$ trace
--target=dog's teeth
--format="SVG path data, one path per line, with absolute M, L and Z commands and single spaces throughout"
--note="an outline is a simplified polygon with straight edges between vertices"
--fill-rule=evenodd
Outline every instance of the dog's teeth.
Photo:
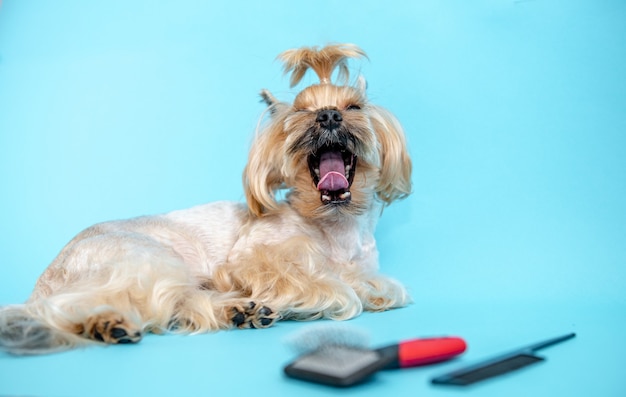
M 321 197 L 322 200 L 325 201 L 331 201 L 331 197 L 328 195 L 324 195 L 324 193 Z
M 319 178 L 320 176 L 320 170 L 318 169 L 314 169 L 314 171 L 317 177 Z
M 351 193 L 349 191 L 347 191 L 343 193 L 339 196 L 342 200 L 344 200 L 351 196 Z
M 352 165 L 346 165 L 345 168 L 345 174 L 347 175 L 350 171 L 352 167 L 350 166 Z

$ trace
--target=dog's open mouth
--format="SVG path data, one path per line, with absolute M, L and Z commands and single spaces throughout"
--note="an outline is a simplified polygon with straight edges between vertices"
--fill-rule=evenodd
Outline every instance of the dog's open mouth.
M 340 204 L 349 202 L 351 198 L 350 188 L 353 180 L 356 167 L 357 156 L 345 149 L 338 147 L 330 147 L 309 156 L 308 162 L 313 181 L 315 185 L 320 193 L 320 198 L 323 204 Z

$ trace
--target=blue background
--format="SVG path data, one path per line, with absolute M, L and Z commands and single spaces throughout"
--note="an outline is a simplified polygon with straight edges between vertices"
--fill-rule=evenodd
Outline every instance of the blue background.
M 405 127 L 414 164 L 414 195 L 386 209 L 377 231 L 382 271 L 405 282 L 416 302 L 408 308 L 377 314 L 366 314 L 348 323 L 370 333 L 372 346 L 417 336 L 448 334 L 462 335 L 470 345 L 467 353 L 455 361 L 435 366 L 381 373 L 365 386 L 339 391 L 282 378 L 281 367 L 295 356 L 284 343 L 287 336 L 311 324 L 283 322 L 271 329 L 227 332 L 196 336 L 147 336 L 139 345 L 88 349 L 41 357 L 17 358 L 0 354 L 0 395 L 58 396 L 163 395 L 271 395 L 518 396 L 626 396 L 624 369 L 626 308 L 626 2 L 619 0 L 474 0 L 262 2 L 4 0 L 0 12 L 0 305 L 25 301 L 38 276 L 67 241 L 84 228 L 99 221 L 165 212 L 215 200 L 242 200 L 241 175 L 251 137 L 263 108 L 256 94 L 267 87 L 280 99 L 291 100 L 297 91 L 289 89 L 275 56 L 290 47 L 352 41 L 366 50 L 372 62 L 351 64 L 368 78 L 370 100 L 393 110 Z M 430 386 L 430 377 L 493 354 L 571 331 L 579 337 L 545 351 L 548 362 L 466 389 Z

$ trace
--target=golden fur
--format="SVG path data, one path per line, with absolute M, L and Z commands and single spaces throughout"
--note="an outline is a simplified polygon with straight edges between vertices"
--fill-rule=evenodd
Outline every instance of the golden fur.
M 332 45 L 321 48 L 292 49 L 279 56 L 291 78 L 292 87 L 300 81 L 308 69 L 314 70 L 321 82 L 303 89 L 291 104 L 280 101 L 265 89 L 261 94 L 268 107 L 269 118 L 257 131 L 243 175 L 247 204 L 217 202 L 166 214 L 98 224 L 83 231 L 67 244 L 39 279 L 27 303 L 0 308 L 0 349 L 16 354 L 40 354 L 92 343 L 138 343 L 145 332 L 204 332 L 230 328 L 265 328 L 279 319 L 309 320 L 318 318 L 349 319 L 365 310 L 379 311 L 406 305 L 410 299 L 403 285 L 378 273 L 378 256 L 373 230 L 384 206 L 411 193 L 411 164 L 401 126 L 391 113 L 368 102 L 362 79 L 354 85 L 333 85 L 330 78 L 335 69 L 345 84 L 348 79 L 347 58 L 365 57 L 365 52 L 353 45 Z M 276 200 L 279 189 L 285 191 L 285 200 Z

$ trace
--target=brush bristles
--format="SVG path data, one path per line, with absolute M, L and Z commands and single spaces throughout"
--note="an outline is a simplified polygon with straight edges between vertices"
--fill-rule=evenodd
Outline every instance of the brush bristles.
M 358 328 L 353 327 L 340 324 L 321 324 L 307 327 L 291 335 L 286 341 L 287 345 L 294 351 L 299 354 L 305 354 L 332 346 L 350 347 L 360 349 L 366 349 L 369 345 L 369 336 L 367 332 Z

